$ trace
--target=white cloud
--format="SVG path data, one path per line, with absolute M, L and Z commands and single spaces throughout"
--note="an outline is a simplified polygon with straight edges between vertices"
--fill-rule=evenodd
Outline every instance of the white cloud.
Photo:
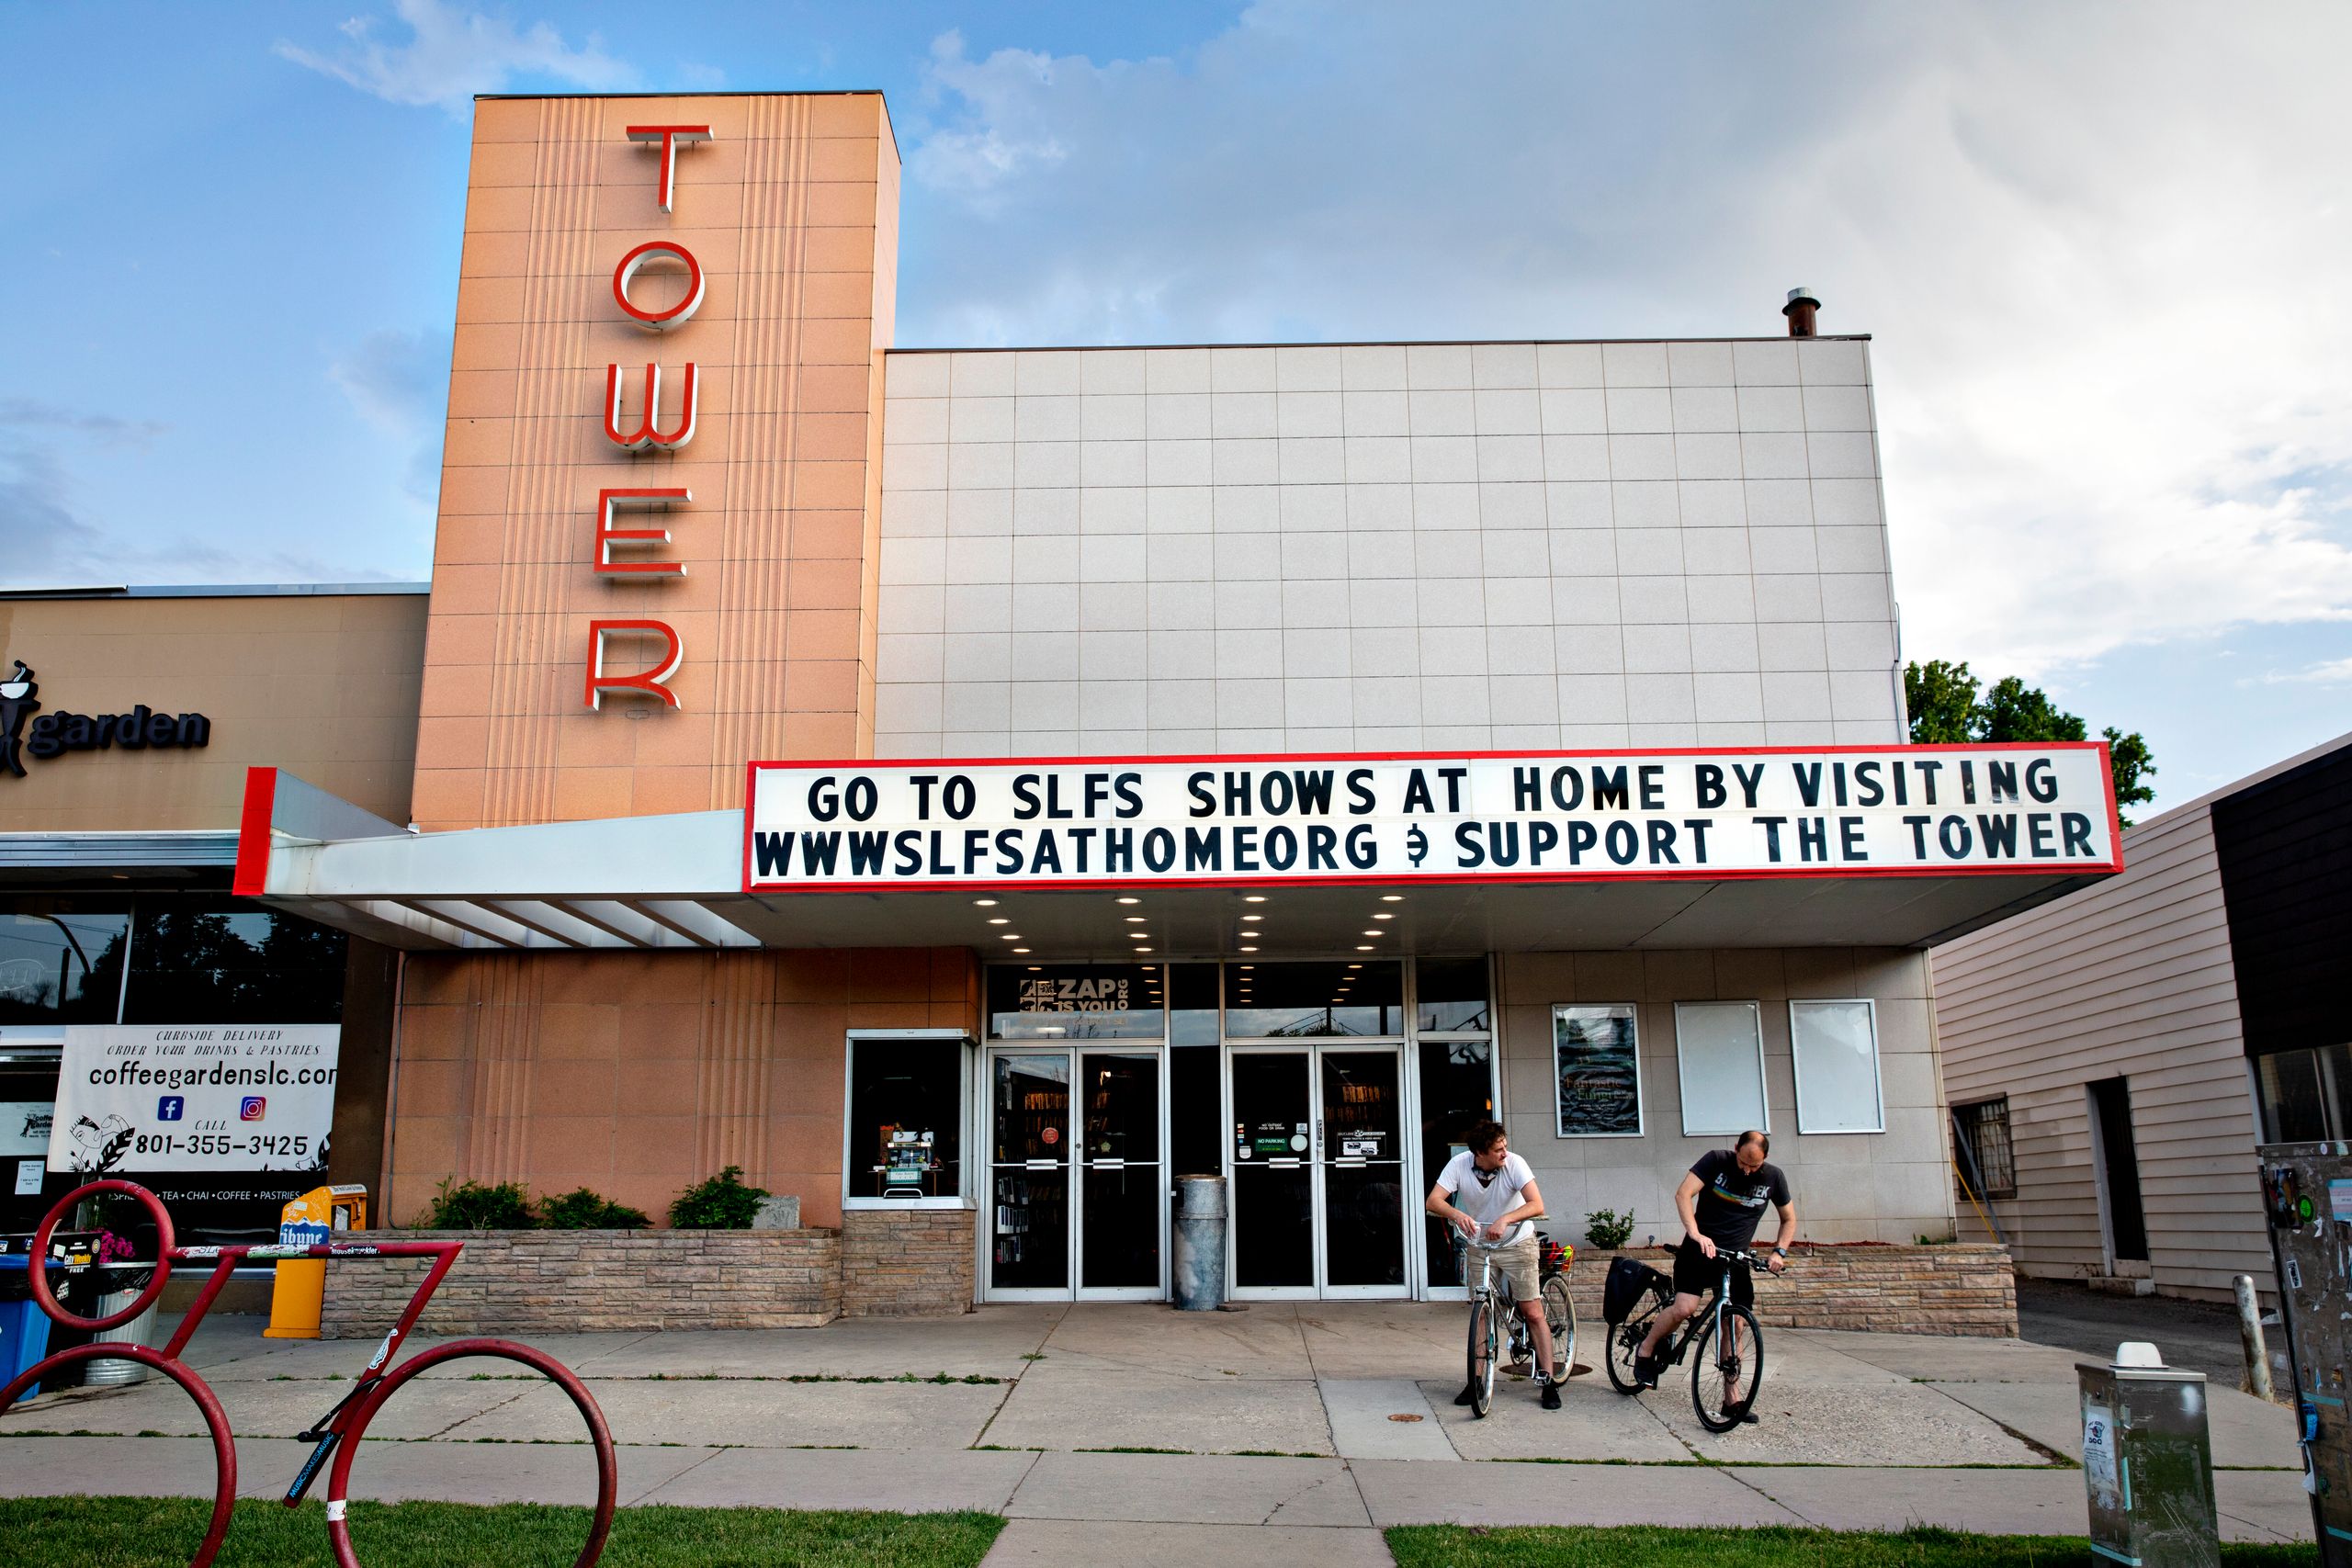
M 2338 169 L 2352 118 L 2335 64 L 2352 51 L 2352 9 L 2288 4 L 2235 14 L 2225 30 L 2190 5 L 2046 6 L 1574 9 L 1530 3 L 1470 8 L 1261 0 L 1226 32 L 1176 59 L 1103 62 L 1008 48 L 974 61 L 955 33 L 935 43 L 923 96 L 903 118 L 909 173 L 899 335 L 910 344 L 1773 333 L 1784 288 L 1806 283 L 1825 298 L 1825 331 L 1871 331 L 1905 650 L 2042 676 L 2124 647 L 2244 626 L 2352 619 L 2352 299 L 2340 284 L 2352 223 Z
M 2260 679 L 2264 684 L 2295 683 L 2352 683 L 2352 657 L 2316 662 L 2298 671 L 2267 672 Z
M 378 17 L 356 17 L 339 26 L 348 42 L 332 54 L 322 54 L 282 39 L 273 47 L 276 54 L 396 105 L 441 107 L 458 117 L 469 111 L 473 95 L 497 91 L 515 77 L 540 77 L 588 90 L 609 90 L 628 85 L 636 79 L 632 67 L 605 54 L 594 33 L 578 49 L 569 46 L 552 25 L 543 20 L 523 29 L 508 19 L 461 10 L 436 0 L 395 0 L 394 12 L 412 35 L 404 43 L 390 44 L 377 37 Z

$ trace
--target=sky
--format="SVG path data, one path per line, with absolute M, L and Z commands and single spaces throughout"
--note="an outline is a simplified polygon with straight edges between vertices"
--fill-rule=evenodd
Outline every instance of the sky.
M 351 12 L 311 5 L 11 6 L 0 11 L 11 168 L 0 186 L 0 230 L 16 234 L 17 313 L 0 360 L 0 584 L 418 581 L 427 576 L 473 97 L 477 92 L 881 89 L 904 159 L 899 345 L 1774 334 L 1788 288 L 1813 289 L 1827 333 L 1871 333 L 1904 653 L 2028 677 L 2090 722 L 2147 736 L 2161 809 L 2352 728 L 2352 204 L 2342 174 L 2352 136 L 2352 6 L 2278 4 L 2213 13 L 2189 5 L 1404 4 L 1404 0 L 1265 0 L 1254 5 L 504 5 L 386 0 Z

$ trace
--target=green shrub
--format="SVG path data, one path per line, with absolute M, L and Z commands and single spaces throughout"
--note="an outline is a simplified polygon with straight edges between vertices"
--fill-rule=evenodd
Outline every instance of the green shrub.
M 1587 1239 L 1598 1250 L 1613 1250 L 1622 1247 L 1630 1236 L 1634 1225 L 1634 1214 L 1630 1211 L 1622 1214 L 1612 1210 L 1605 1209 L 1588 1213 Z
M 539 1222 L 546 1228 L 560 1230 L 646 1228 L 650 1223 L 649 1216 L 640 1210 L 616 1202 L 583 1186 L 571 1191 L 540 1201 Z
M 715 1177 L 688 1188 L 670 1205 L 670 1223 L 678 1229 L 749 1229 L 763 1200 L 770 1195 L 767 1190 L 741 1183 L 740 1166 L 730 1165 Z
M 445 1177 L 418 1228 L 449 1230 L 518 1230 L 535 1228 L 540 1224 L 532 1208 L 527 1189 L 519 1181 L 486 1185 L 469 1179 L 461 1183 Z

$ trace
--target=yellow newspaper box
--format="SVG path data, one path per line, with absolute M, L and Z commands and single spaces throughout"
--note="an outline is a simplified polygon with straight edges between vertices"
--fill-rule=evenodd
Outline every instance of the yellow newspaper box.
M 367 1226 L 366 1187 L 356 1184 L 319 1187 L 283 1206 L 278 1241 L 281 1246 L 313 1246 L 324 1243 L 335 1233 Z M 282 1259 L 277 1265 L 270 1321 L 264 1336 L 283 1338 L 317 1338 L 320 1335 L 325 1259 Z

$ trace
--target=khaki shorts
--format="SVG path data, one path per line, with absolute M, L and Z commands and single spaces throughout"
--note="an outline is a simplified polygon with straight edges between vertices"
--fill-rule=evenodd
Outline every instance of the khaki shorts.
M 1538 1299 L 1541 1293 L 1538 1244 L 1532 1233 L 1516 1243 L 1491 1252 L 1490 1273 L 1496 1280 L 1506 1282 L 1514 1301 L 1526 1302 Z M 1475 1283 L 1481 1254 L 1471 1253 L 1465 1244 L 1457 1240 L 1457 1247 L 1463 1258 L 1463 1277 L 1465 1284 Z

